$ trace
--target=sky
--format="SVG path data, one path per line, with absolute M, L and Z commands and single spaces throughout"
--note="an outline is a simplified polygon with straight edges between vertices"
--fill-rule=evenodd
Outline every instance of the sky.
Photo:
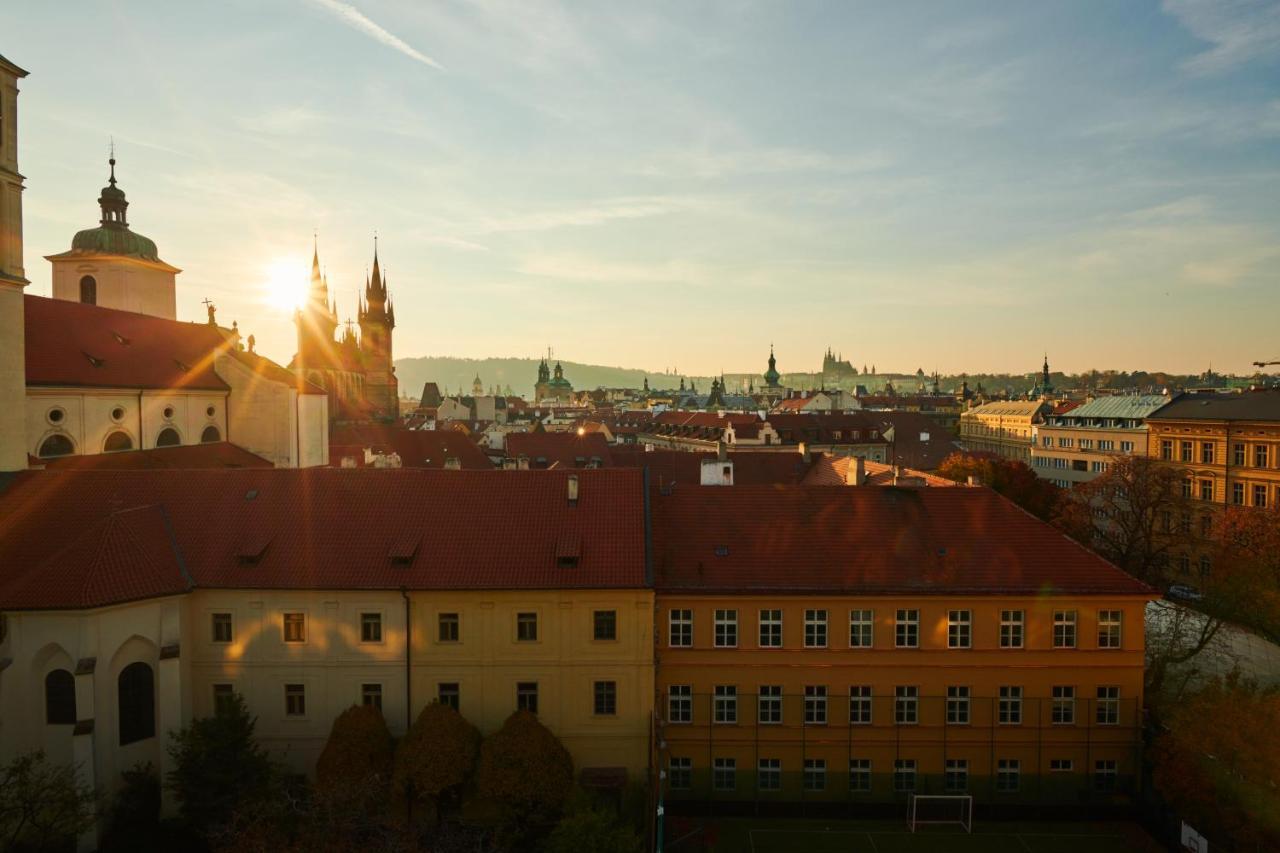
M 205 297 L 217 303 L 219 322 L 255 334 L 259 350 L 286 363 L 295 349 L 288 294 L 306 284 L 314 235 L 342 316 L 354 316 L 377 234 L 397 316 L 395 355 L 534 356 L 548 348 L 573 361 L 695 373 L 762 371 L 772 342 L 782 371 L 818 370 L 826 347 L 885 371 L 1033 372 L 1046 351 L 1054 368 L 1250 372 L 1252 360 L 1280 358 L 1280 2 L 1241 0 L 937 2 L 538 2 L 534 0 L 227 0 L 217 3 L 9 0 L 0 14 L 0 53 L 30 72 L 20 91 L 20 167 L 25 176 L 25 265 L 33 294 L 50 293 L 48 254 L 66 250 L 75 231 L 95 226 L 111 137 L 132 225 L 178 268 L 178 317 L 203 320 Z

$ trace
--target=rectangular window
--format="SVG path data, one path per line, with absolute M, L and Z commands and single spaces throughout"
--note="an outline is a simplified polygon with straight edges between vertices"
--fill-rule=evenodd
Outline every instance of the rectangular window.
M 234 698 L 235 694 L 233 685 L 229 683 L 217 683 L 212 686 L 213 696 L 213 704 L 215 716 L 230 713 L 234 708 Z
M 1076 611 L 1070 610 L 1053 611 L 1053 643 L 1055 648 L 1076 648 Z
M 518 642 L 536 642 L 538 638 L 538 620 L 536 612 L 521 612 L 517 613 L 516 638 Z
M 597 641 L 613 641 L 617 639 L 617 610 L 598 610 L 593 612 L 593 639 Z
M 668 723 L 692 723 L 692 685 L 670 685 L 668 691 Z
M 737 697 L 736 686 L 730 685 L 715 685 L 713 699 L 713 719 L 716 724 L 737 724 Z
M 804 701 L 805 723 L 811 725 L 825 725 L 827 721 L 827 687 L 822 685 L 809 685 L 804 687 Z
M 212 642 L 217 643 L 231 643 L 233 640 L 233 629 L 232 614 L 228 613 L 214 613 L 211 618 L 212 620 Z
M 669 645 L 673 647 L 691 647 L 693 643 L 693 623 L 692 610 L 684 609 L 671 609 L 669 613 Z
M 1096 724 L 1101 725 L 1117 725 L 1119 721 L 1120 691 L 1119 686 L 1099 686 L 1096 690 Z
M 1161 441 L 1161 459 L 1167 461 L 1172 461 L 1173 455 L 1173 441 L 1165 439 Z
M 1180 460 L 1183 462 L 1189 463 L 1193 461 L 1193 452 L 1192 454 L 1193 444 L 1191 441 L 1180 441 Z
M 1050 772 L 1069 772 L 1073 771 L 1073 759 L 1050 759 L 1049 766 Z
M 762 758 L 758 760 L 757 777 L 757 786 L 760 791 L 781 791 L 781 760 L 776 758 Z
M 305 684 L 285 684 L 285 710 L 286 716 L 301 717 L 306 715 L 306 703 Z
M 996 790 L 1000 792 L 1011 793 L 1019 790 L 1020 780 L 1020 759 L 998 759 L 997 763 L 996 784 Z
M 1233 445 L 1233 465 L 1243 467 L 1245 464 L 1246 451 L 1244 443 L 1237 443 Z
M 949 725 L 967 725 L 970 720 L 970 688 L 966 686 L 947 686 L 946 720 Z
M 919 611 L 915 609 L 897 609 L 895 623 L 895 645 L 900 648 L 916 648 L 919 644 Z
M 1133 452 L 1134 448 L 1134 442 L 1130 440 L 1122 440 L 1120 443 L 1122 453 L 1129 454 Z
M 947 627 L 948 641 L 948 648 L 971 648 L 971 626 L 972 616 L 970 610 L 949 610 Z
M 916 724 L 918 719 L 918 686 L 896 686 L 895 691 L 895 723 L 902 725 Z
M 382 711 L 382 700 L 383 696 L 382 685 L 379 683 L 363 683 L 361 686 L 361 704 L 365 706 L 372 706 Z
M 782 720 L 782 687 L 778 685 L 764 685 L 759 687 L 758 696 L 758 722 L 762 724 L 780 724 Z
M 1052 686 L 1051 722 L 1056 725 L 1070 725 L 1075 723 L 1075 688 L 1071 686 Z
M 968 761 L 964 759 L 947 759 L 944 768 L 944 788 L 949 793 L 962 793 L 968 789 Z
M 285 612 L 283 616 L 283 626 L 284 642 L 289 643 L 301 643 L 305 641 L 305 614 L 300 612 Z
M 910 792 L 915 790 L 916 784 L 916 761 L 912 759 L 896 759 L 894 763 L 894 790 L 898 792 Z
M 868 609 L 856 609 L 849 612 L 850 624 L 849 644 L 851 648 L 871 648 L 873 644 L 873 611 Z
M 617 686 L 615 681 L 594 681 L 594 700 L 593 707 L 595 716 L 614 716 L 617 712 Z
M 456 711 L 460 710 L 460 687 L 459 683 L 454 682 L 452 683 L 439 683 L 438 688 L 437 701 L 443 705 L 447 705 Z
M 677 790 L 689 790 L 692 786 L 692 760 L 688 757 L 679 757 L 671 756 L 668 761 L 668 776 L 669 788 Z
M 1000 648 L 1023 648 L 1024 634 L 1025 616 L 1023 610 L 1000 610 Z
M 1005 725 L 1020 725 L 1022 720 L 1022 686 L 1000 686 L 998 704 L 998 723 Z
M 375 612 L 366 612 L 361 614 L 361 642 L 366 643 L 380 643 L 382 640 L 382 614 Z
M 438 641 L 444 643 L 452 643 L 459 642 L 460 638 L 460 621 L 459 614 L 455 612 L 438 614 Z
M 1253 506 L 1261 508 L 1265 508 L 1267 504 L 1267 485 L 1255 484 L 1252 489 L 1253 493 Z
M 1199 482 L 1199 496 L 1200 500 L 1210 502 L 1214 501 L 1214 485 L 1213 480 L 1207 479 L 1201 479 Z
M 851 792 L 871 792 L 871 760 L 864 758 L 854 758 L 849 760 L 849 788 Z
M 763 648 L 781 648 L 783 644 L 782 625 L 782 611 L 775 609 L 759 610 L 759 645 Z
M 1254 459 L 1253 463 L 1254 467 L 1263 468 L 1268 467 L 1268 446 L 1264 444 L 1254 445 Z
M 716 791 L 733 791 L 736 787 L 736 758 L 714 758 L 713 763 L 713 786 Z
M 827 646 L 828 616 L 828 611 L 824 609 L 808 609 L 805 611 L 804 638 L 805 646 L 809 648 L 822 648 Z
M 719 647 L 737 647 L 737 609 L 716 609 L 714 616 L 714 646 Z
M 1181 494 L 1184 499 L 1189 499 L 1193 496 L 1192 479 L 1189 477 L 1181 479 Z
M 518 682 L 516 685 L 516 709 L 528 711 L 536 715 L 538 712 L 538 686 L 537 682 Z
M 872 721 L 872 688 L 868 685 L 854 685 L 849 688 L 849 723 L 857 725 L 870 725 Z
M 826 759 L 804 759 L 803 781 L 804 791 L 824 791 L 826 787 Z
M 1236 505 L 1245 505 L 1245 487 L 1243 483 L 1232 483 L 1232 502 Z
M 1116 789 L 1118 781 L 1118 771 L 1117 762 L 1113 759 L 1095 760 L 1094 788 L 1098 791 L 1112 791 Z
M 1117 649 L 1121 647 L 1122 639 L 1121 627 L 1122 623 L 1122 610 L 1100 610 L 1098 614 L 1098 648 L 1113 648 Z
M 1201 452 L 1200 457 L 1201 464 L 1213 464 L 1215 455 L 1214 450 L 1214 444 L 1211 442 L 1201 442 L 1200 447 Z

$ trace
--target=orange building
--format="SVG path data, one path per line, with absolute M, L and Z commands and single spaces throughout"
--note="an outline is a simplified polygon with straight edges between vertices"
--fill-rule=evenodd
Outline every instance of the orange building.
M 1140 745 L 1143 670 L 1143 610 L 1151 590 L 986 489 L 853 488 L 680 487 L 653 497 L 653 559 L 658 613 L 655 710 L 659 719 L 658 758 L 667 800 L 881 802 L 907 798 L 906 793 L 968 793 L 978 802 L 1080 802 L 1081 795 L 1109 799 L 1134 786 Z

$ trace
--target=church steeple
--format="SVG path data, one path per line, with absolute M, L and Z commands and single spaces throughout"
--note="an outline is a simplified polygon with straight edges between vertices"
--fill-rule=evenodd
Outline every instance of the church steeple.
M 102 214 L 100 222 L 103 227 L 128 228 L 126 216 L 128 204 L 124 191 L 118 188 L 114 172 L 116 161 L 114 154 L 114 145 L 112 144 L 109 160 L 110 175 L 108 186 L 103 188 L 98 200 Z

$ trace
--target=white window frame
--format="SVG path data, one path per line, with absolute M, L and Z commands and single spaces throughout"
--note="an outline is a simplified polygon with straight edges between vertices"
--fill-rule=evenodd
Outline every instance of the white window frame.
M 757 722 L 761 725 L 778 725 L 782 723 L 783 704 L 782 685 L 759 685 L 757 692 Z
M 759 622 L 758 639 L 760 648 L 783 648 L 783 611 L 779 609 L 761 609 L 759 613 Z
M 1023 649 L 1025 642 L 1025 610 L 1019 609 L 1001 609 L 1000 614 L 999 639 L 1000 649 Z
M 849 689 L 850 698 L 849 725 L 871 725 L 873 721 L 873 689 L 871 685 L 851 685 Z
M 849 648 L 874 648 L 874 609 L 850 609 L 849 614 Z M 865 638 L 866 642 L 862 642 Z
M 828 719 L 828 690 L 826 685 L 805 685 L 804 690 L 804 722 L 806 726 L 827 725 Z
M 947 687 L 945 714 L 947 725 L 969 725 L 971 720 L 970 707 L 971 690 L 968 686 L 960 685 L 952 685 Z
M 673 724 L 691 724 L 693 719 L 693 694 L 691 685 L 668 685 L 668 707 L 667 722 Z
M 826 648 L 828 644 L 828 609 L 806 609 L 804 619 L 804 648 Z
M 1123 611 L 1119 609 L 1105 609 L 1098 611 L 1098 628 L 1097 632 L 1098 648 L 1103 649 L 1121 649 L 1123 644 Z
M 1120 704 L 1120 687 L 1115 685 L 1101 685 L 1096 687 L 1095 700 L 1095 724 L 1101 726 L 1119 726 Z
M 737 707 L 737 685 L 715 685 L 713 689 L 713 723 L 717 725 L 736 725 L 738 720 Z
M 1054 610 L 1053 615 L 1053 648 L 1058 649 L 1073 649 L 1077 647 L 1078 639 L 1078 622 L 1076 610 Z
M 669 620 L 668 643 L 669 647 L 678 648 L 688 648 L 693 646 L 693 610 L 674 608 L 669 610 Z M 682 642 L 675 642 L 678 638 Z
M 972 647 L 972 610 L 958 609 L 956 610 L 948 610 L 947 621 L 947 640 L 949 649 L 967 649 Z
M 1076 693 L 1074 685 L 1054 685 L 1051 689 L 1051 724 L 1057 726 L 1075 725 L 1075 708 Z
M 998 689 L 997 721 L 999 725 L 1022 725 L 1023 688 L 1018 685 L 1001 685 Z
M 919 648 L 920 610 L 911 608 L 896 609 L 895 618 L 895 648 Z
M 895 713 L 894 717 L 895 725 L 917 725 L 919 720 L 919 687 L 914 685 L 897 685 L 895 689 Z
M 738 611 L 734 609 L 714 609 L 714 628 L 713 643 L 715 648 L 736 648 L 738 644 Z

